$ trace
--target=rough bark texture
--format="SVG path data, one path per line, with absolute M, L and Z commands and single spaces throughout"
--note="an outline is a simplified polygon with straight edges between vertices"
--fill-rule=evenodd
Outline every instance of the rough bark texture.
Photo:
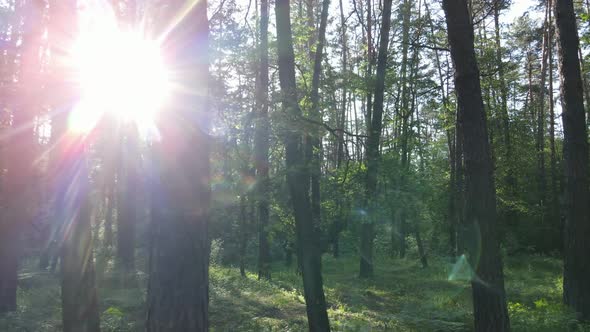
M 325 298 L 323 290 L 323 282 L 321 272 L 321 255 L 319 243 L 319 237 L 312 219 L 311 206 L 309 195 L 309 176 L 304 157 L 304 149 L 301 132 L 296 128 L 285 128 L 285 143 L 287 174 L 287 181 L 294 210 L 296 230 L 298 261 L 302 269 L 302 273 L 309 329 L 311 331 L 329 331 L 330 329 Z M 289 117 L 296 119 L 301 116 L 301 110 L 298 105 L 294 57 L 290 17 L 290 5 L 289 0 L 277 0 L 275 7 L 279 59 L 278 57 L 279 75 L 283 108 Z
M 483 105 L 478 67 L 474 50 L 474 35 L 466 0 L 443 0 L 443 7 L 446 18 L 451 55 L 455 69 L 455 87 L 458 99 L 458 109 L 462 123 L 465 165 L 466 189 L 466 218 L 470 223 L 469 234 L 465 238 L 468 258 L 476 273 L 472 280 L 475 327 L 476 331 L 506 331 L 510 329 L 505 295 L 502 264 L 497 236 L 496 215 L 496 198 L 485 113 Z
M 570 306 L 586 320 L 590 319 L 590 260 L 588 254 L 590 250 L 590 206 L 588 202 L 590 195 L 588 184 L 588 147 L 583 98 L 583 89 L 578 54 L 579 41 L 576 24 L 576 19 L 572 0 L 556 0 L 554 8 L 558 39 L 558 53 L 560 64 L 561 90 L 563 110 L 562 117 L 564 128 L 564 157 L 566 177 L 566 188 L 565 192 L 566 202 L 565 214 L 566 218 L 565 226 L 563 299 L 565 304 Z
M 373 250 L 374 226 L 372 218 L 375 212 L 375 207 L 369 206 L 376 200 L 378 167 L 380 156 L 379 148 L 381 135 L 385 82 L 385 73 L 386 69 L 390 27 L 391 23 L 391 12 L 392 0 L 385 0 L 383 4 L 382 21 L 380 36 L 381 43 L 379 47 L 374 102 L 374 108 L 372 115 L 370 130 L 367 145 L 367 175 L 365 193 L 365 205 L 368 209 L 368 215 L 361 225 L 360 262 L 360 267 L 359 276 L 365 278 L 373 276 Z
M 260 5 L 260 41 L 259 50 L 260 54 L 259 71 L 256 99 L 257 108 L 259 112 L 257 115 L 255 138 L 255 162 L 257 182 L 258 235 L 259 239 L 258 268 L 258 278 L 271 279 L 271 274 L 270 267 L 271 259 L 268 235 L 269 211 L 269 136 L 268 97 L 268 87 L 269 83 L 268 72 L 268 24 L 269 20 L 268 5 L 268 0 L 261 0 Z
M 184 0 L 167 3 L 158 22 L 164 29 L 184 7 L 186 14 L 167 35 L 162 47 L 165 57 L 173 71 L 182 75 L 174 78 L 190 91 L 175 91 L 168 111 L 160 113 L 156 123 L 161 134 L 160 140 L 153 143 L 151 196 L 152 200 L 152 244 L 150 256 L 146 330 L 151 332 L 170 331 L 206 331 L 209 327 L 208 309 L 209 291 L 208 287 L 209 253 L 208 229 L 210 196 L 210 179 L 209 148 L 211 144 L 208 133 L 208 82 L 209 74 L 207 1 L 200 1 L 186 9 Z

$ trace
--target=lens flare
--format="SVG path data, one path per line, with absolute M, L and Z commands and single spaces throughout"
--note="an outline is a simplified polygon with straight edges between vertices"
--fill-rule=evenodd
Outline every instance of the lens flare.
M 80 131 L 91 130 L 90 124 L 95 123 L 101 115 L 109 114 L 122 121 L 128 122 L 132 121 L 137 123 L 139 127 L 148 127 L 152 125 L 156 112 L 162 108 L 170 89 L 169 76 L 160 53 L 160 47 L 156 41 L 148 39 L 139 31 L 127 31 L 120 29 L 112 15 L 104 14 L 97 11 L 93 16 L 89 13 L 93 20 L 88 25 L 82 22 L 79 37 L 72 52 L 74 63 L 77 69 L 81 100 L 70 118 L 70 129 Z

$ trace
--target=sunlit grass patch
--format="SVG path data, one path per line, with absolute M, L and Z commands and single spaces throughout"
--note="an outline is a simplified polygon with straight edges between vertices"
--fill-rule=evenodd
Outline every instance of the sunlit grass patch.
M 374 279 L 358 279 L 358 257 L 348 256 L 337 259 L 324 256 L 324 283 L 330 321 L 333 331 L 471 331 L 473 327 L 471 288 L 468 280 L 448 280 L 453 265 L 448 258 L 432 257 L 429 268 L 423 269 L 414 258 L 394 259 L 377 256 Z M 272 281 L 258 280 L 255 272 L 248 269 L 246 278 L 242 277 L 237 267 L 214 265 L 210 266 L 210 313 L 211 331 L 307 331 L 307 322 L 301 277 L 294 267 L 287 268 L 278 261 L 273 267 Z M 590 331 L 590 327 L 576 322 L 575 315 L 561 304 L 562 280 L 561 262 L 557 259 L 540 256 L 518 256 L 505 259 L 506 288 L 513 331 Z M 27 331 L 52 332 L 61 330 L 61 304 L 58 275 L 45 272 L 41 273 L 30 267 L 21 271 L 18 305 L 18 312 L 0 317 L 0 331 Z M 101 330 L 109 332 L 144 331 L 146 274 L 138 272 L 138 288 L 114 287 L 117 280 L 116 271 L 109 271 L 99 286 Z

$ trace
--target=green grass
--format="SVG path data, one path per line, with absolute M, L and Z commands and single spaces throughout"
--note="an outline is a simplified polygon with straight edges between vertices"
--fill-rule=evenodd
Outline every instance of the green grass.
M 394 260 L 381 258 L 376 261 L 375 277 L 369 280 L 362 280 L 357 277 L 357 258 L 351 257 L 337 259 L 326 257 L 323 264 L 325 288 L 333 331 L 472 331 L 471 296 L 469 284 L 453 266 L 441 258 L 432 258 L 428 269 L 422 269 L 416 260 Z M 273 268 L 273 281 L 258 281 L 253 273 L 242 279 L 237 268 L 214 266 L 210 268 L 211 290 L 211 306 L 210 315 L 212 331 L 304 331 L 307 327 L 300 275 L 278 263 Z M 540 256 L 520 256 L 506 259 L 506 284 L 513 331 L 590 331 L 590 327 L 578 324 L 573 314 L 561 305 L 561 262 L 557 259 Z M 18 311 L 0 318 L 0 331 L 61 331 L 59 283 L 56 276 L 24 269 L 21 274 Z M 145 291 L 143 287 L 129 290 L 110 287 L 113 283 L 107 273 L 98 290 L 101 301 L 101 318 L 103 331 L 143 331 Z M 145 275 L 139 275 L 140 286 L 145 285 Z

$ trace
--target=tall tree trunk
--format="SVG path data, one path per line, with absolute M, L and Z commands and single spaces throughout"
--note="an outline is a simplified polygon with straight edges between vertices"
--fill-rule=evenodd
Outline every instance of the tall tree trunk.
M 504 286 L 502 263 L 497 235 L 496 214 L 496 198 L 491 157 L 479 75 L 479 70 L 474 50 L 474 35 L 466 0 L 443 0 L 443 7 L 446 18 L 451 55 L 455 69 L 455 84 L 463 136 L 466 180 L 466 219 L 471 223 L 468 237 L 465 237 L 468 258 L 476 273 L 472 279 L 473 301 L 475 321 L 475 330 L 480 331 L 506 331 L 510 329 Z
M 344 132 L 346 124 L 347 114 L 347 99 L 348 92 L 346 83 L 348 78 L 348 43 L 346 30 L 347 28 L 346 19 L 344 13 L 343 1 L 339 0 L 340 16 L 340 22 L 342 50 L 342 56 L 341 61 L 343 81 L 342 86 L 342 98 L 341 100 L 339 122 L 338 127 L 340 131 L 338 135 L 337 156 L 337 167 L 340 168 L 344 159 L 345 144 L 344 137 Z
M 117 173 L 117 185 L 119 192 L 119 196 L 117 212 L 117 261 L 121 274 L 121 282 L 124 287 L 134 285 L 135 253 L 135 230 L 137 219 L 138 173 L 140 155 L 139 148 L 139 133 L 134 124 L 129 124 L 123 128 L 120 142 L 119 169 Z
M 310 156 L 311 158 L 308 162 L 308 167 L 310 167 L 311 193 L 311 203 L 312 219 L 318 230 L 321 223 L 321 205 L 320 188 L 321 166 L 321 153 L 322 149 L 321 136 L 321 131 L 319 127 L 308 137 L 307 142 L 310 146 L 307 148 L 311 150 Z M 322 116 L 319 105 L 320 100 L 319 91 L 323 57 L 328 14 L 330 2 L 329 0 L 323 0 L 322 5 L 321 17 L 319 31 L 318 41 L 315 54 L 313 73 L 312 77 L 311 106 L 310 117 L 317 122 L 322 122 Z
M 271 275 L 270 266 L 270 248 L 268 240 L 269 206 L 269 131 L 268 104 L 268 87 L 269 83 L 268 72 L 268 23 L 269 19 L 268 6 L 268 0 L 261 0 L 260 7 L 260 41 L 259 50 L 260 54 L 259 73 L 256 100 L 258 113 L 255 136 L 255 163 L 257 180 L 258 216 L 258 235 L 259 239 L 258 266 L 258 278 L 270 279 Z
M 112 183 L 106 188 L 106 202 L 107 200 L 105 211 L 104 239 L 104 247 L 111 247 L 113 244 L 113 223 L 114 201 L 114 196 Z
M 374 57 L 373 52 L 372 29 L 372 0 L 367 0 L 366 30 L 367 52 L 366 50 L 367 57 L 367 61 L 366 80 L 368 85 L 367 88 L 366 101 L 365 120 L 366 132 L 368 136 L 371 130 L 370 128 L 372 120 L 373 100 L 372 92 L 371 91 L 373 79 L 373 73 Z
M 86 144 L 83 137 L 75 136 L 67 131 L 68 112 L 58 111 L 53 113 L 52 122 L 52 138 L 56 143 L 52 157 L 50 172 L 55 194 L 55 221 L 59 226 L 57 231 L 61 253 L 61 291 L 63 331 L 68 332 L 100 332 L 99 312 L 95 276 L 91 222 L 90 187 Z M 50 6 L 50 26 L 48 30 L 54 59 L 58 59 L 68 52 L 75 39 L 76 23 L 76 1 L 51 1 Z M 51 103 L 56 110 L 71 111 L 73 102 L 78 97 L 76 89 L 72 84 L 71 69 L 65 68 L 61 61 L 54 61 L 54 72 L 61 75 L 52 77 L 52 85 L 56 88 Z
M 551 189 L 552 197 L 551 203 L 552 213 L 552 217 L 558 225 L 558 229 L 562 230 L 563 228 L 561 224 L 559 209 L 560 209 L 558 188 L 557 181 L 558 177 L 557 164 L 557 157 L 555 141 L 555 111 L 554 109 L 555 105 L 553 91 L 553 70 L 554 66 L 553 53 L 553 42 L 554 30 L 552 12 L 553 0 L 549 0 L 548 3 L 549 8 L 548 43 L 549 75 L 549 100 L 550 122 L 549 134 L 550 152 Z M 563 248 L 563 243 L 559 242 L 558 248 Z M 559 238 L 563 241 L 563 236 Z
M 420 187 L 424 187 L 425 169 L 425 159 L 423 146 L 426 145 L 421 142 L 421 131 L 422 125 L 420 119 L 420 114 L 416 109 L 417 133 L 418 147 L 419 169 L 419 179 Z M 421 237 L 420 226 L 420 214 L 418 211 L 414 211 L 414 232 L 419 254 L 420 260 L 423 268 L 427 268 L 428 266 L 426 251 L 424 247 L 423 242 Z M 416 91 L 413 87 L 413 95 L 412 108 L 415 108 L 416 100 Z M 421 201 L 426 201 L 424 196 L 421 192 L 418 198 Z M 428 133 L 426 132 L 424 136 L 427 142 Z M 417 68 L 418 59 L 416 59 L 415 63 Z M 421 0 L 418 5 L 421 6 Z M 420 13 L 418 19 L 421 19 Z
M 323 283 L 321 271 L 321 257 L 318 233 L 312 219 L 309 192 L 309 173 L 305 167 L 303 137 L 300 131 L 296 129 L 292 129 L 285 134 L 285 145 L 287 172 L 287 182 L 289 189 L 295 217 L 298 260 L 302 269 L 302 274 L 309 329 L 313 331 L 329 331 L 330 329 L 325 298 L 323 290 Z M 277 0 L 275 7 L 276 20 L 279 75 L 283 107 L 288 116 L 297 120 L 302 114 L 298 104 L 295 71 L 295 65 L 290 18 L 290 0 Z
M 134 271 L 135 269 L 135 231 L 137 220 L 138 172 L 140 156 L 139 147 L 139 133 L 135 124 L 132 123 L 123 125 L 120 135 L 117 177 L 118 198 L 117 215 L 117 261 L 118 267 L 121 273 L 121 282 L 123 287 L 135 285 Z M 119 24 L 125 29 L 133 28 L 136 20 L 136 0 L 112 0 L 116 13 Z
M 462 117 L 457 106 L 455 117 L 455 134 L 454 141 L 455 147 L 454 151 L 455 173 L 455 181 L 453 189 L 454 191 L 456 213 L 455 220 L 457 229 L 456 248 L 456 257 L 465 254 L 466 247 L 465 243 L 467 224 L 468 222 L 465 217 L 466 204 L 465 199 L 465 171 L 463 145 L 463 132 Z
M 508 89 L 506 85 L 505 72 L 502 56 L 502 50 L 499 19 L 500 19 L 500 7 L 503 1 L 494 1 L 494 25 L 495 29 L 496 65 L 499 83 L 501 122 L 502 120 L 501 130 L 504 147 L 504 162 L 506 169 L 506 175 L 504 180 L 507 187 L 507 195 L 508 199 L 514 199 L 517 194 L 517 180 L 514 173 L 513 149 L 510 131 L 510 119 L 508 109 Z M 507 226 L 516 224 L 517 212 L 513 207 L 508 206 L 505 216 L 505 224 L 500 226 L 503 234 Z
M 146 330 L 150 332 L 171 331 L 206 331 L 209 327 L 208 303 L 209 297 L 209 260 L 210 246 L 208 238 L 210 196 L 210 169 L 209 160 L 210 152 L 208 95 L 209 65 L 208 53 L 209 43 L 209 31 L 207 15 L 207 1 L 199 1 L 185 11 L 186 15 L 169 30 L 162 46 L 165 58 L 169 61 L 172 71 L 184 73 L 178 83 L 191 89 L 175 90 L 168 111 L 159 113 L 156 123 L 161 134 L 161 139 L 153 144 L 153 168 L 155 173 L 152 177 L 156 183 L 151 183 L 153 241 L 150 256 Z M 186 4 L 179 0 L 165 4 L 157 33 L 169 28 L 169 23 Z
M 399 113 L 402 117 L 401 132 L 401 169 L 399 173 L 399 181 L 400 191 L 405 197 L 407 194 L 407 188 L 406 184 L 407 180 L 407 170 L 409 170 L 409 159 L 408 146 L 409 136 L 408 119 L 410 115 L 409 104 L 409 91 L 407 75 L 409 42 L 410 16 L 410 1 L 404 0 L 402 5 L 402 49 L 401 72 L 401 108 Z M 407 214 L 406 207 L 407 203 L 403 198 L 399 201 L 403 203 L 399 206 L 401 210 L 399 222 L 399 236 L 398 241 L 400 258 L 404 258 L 406 253 L 406 224 Z
M 456 125 L 456 121 L 454 121 L 455 129 L 450 129 L 446 130 L 447 141 L 449 156 L 450 179 L 449 184 L 448 220 L 449 232 L 449 253 L 453 261 L 457 255 L 457 241 L 458 215 L 458 208 L 456 199 L 458 194 L 456 188 L 457 184 L 457 157 L 456 152 L 457 146 L 455 137 L 457 132 Z M 447 92 L 445 89 L 445 77 L 442 70 L 442 66 L 439 51 L 434 49 L 436 67 L 439 81 L 439 87 L 443 106 L 445 114 L 452 114 L 449 104 Z M 434 38 L 435 32 L 434 26 L 428 5 L 428 2 L 424 2 L 425 8 L 428 23 L 429 21 L 430 35 Z
M 338 127 L 340 130 L 337 136 L 337 169 L 341 171 L 344 160 L 345 146 L 344 134 L 347 118 L 347 106 L 348 96 L 347 83 L 346 83 L 348 75 L 348 53 L 346 29 L 347 27 L 344 12 L 343 1 L 339 0 L 340 16 L 341 41 L 342 45 L 342 57 L 341 61 L 343 81 L 342 86 L 342 94 L 340 108 L 340 115 L 337 117 L 338 121 Z M 331 235 L 332 249 L 333 257 L 338 258 L 340 254 L 339 237 L 344 225 L 343 197 L 339 195 L 336 200 L 336 210 L 339 212 L 331 226 L 332 230 Z M 343 191 L 344 182 L 342 185 L 341 192 Z
M 73 152 L 77 155 L 72 156 L 72 146 L 61 142 L 59 147 L 60 155 L 60 170 L 55 178 L 58 179 L 57 188 L 64 186 L 68 189 L 58 193 L 56 210 L 61 211 L 60 218 L 64 223 L 63 233 L 61 281 L 62 313 L 64 332 L 93 332 L 100 331 L 97 291 L 96 289 L 93 250 L 93 243 L 91 231 L 91 212 L 89 192 L 89 178 L 84 143 L 73 143 L 81 146 Z M 76 203 L 71 204 L 72 200 Z
M 549 21 L 549 15 L 551 11 L 550 6 L 551 0 L 550 0 L 546 7 L 546 13 L 545 17 L 542 50 L 541 76 L 540 85 L 539 108 L 537 115 L 536 141 L 537 153 L 537 160 L 539 188 L 539 202 L 543 213 L 545 212 L 546 196 L 545 161 L 545 155 L 544 151 L 545 147 L 545 94 L 545 88 L 549 49 L 553 46 L 549 42 L 550 40 L 549 35 L 552 28 Z
M 414 234 L 416 239 L 418 250 L 420 261 L 422 265 L 423 268 L 427 268 L 428 266 L 427 258 L 426 253 L 421 236 L 420 230 L 419 227 L 418 220 L 415 220 L 413 226 L 414 230 Z
M 32 216 L 29 211 L 31 200 L 30 192 L 35 150 L 34 122 L 40 86 L 39 77 L 41 67 L 39 58 L 43 27 L 40 23 L 43 16 L 43 8 L 39 2 L 28 2 L 17 6 L 24 6 L 24 24 L 22 36 L 20 53 L 21 57 L 20 71 L 16 102 L 12 110 L 12 124 L 6 145 L 7 153 L 7 174 L 3 175 L 4 185 L 3 192 L 6 212 L 0 219 L 0 313 L 16 310 L 17 277 L 18 261 L 21 252 L 20 239 L 24 225 L 32 223 Z
M 242 277 L 246 277 L 245 264 L 245 255 L 247 247 L 247 239 L 246 235 L 247 229 L 246 224 L 247 226 L 247 210 L 246 197 L 243 193 L 241 196 L 240 194 L 239 213 L 239 230 L 240 234 L 238 235 L 240 240 L 239 245 L 239 264 L 240 274 Z
M 583 89 L 578 51 L 579 43 L 573 0 L 556 0 L 554 8 L 558 39 L 560 68 L 562 102 L 563 110 L 562 117 L 564 128 L 564 158 L 566 173 L 566 210 L 564 261 L 563 296 L 564 303 L 572 307 L 584 319 L 590 319 L 590 261 L 588 257 L 590 250 L 590 206 L 588 202 L 590 196 L 588 178 L 588 142 L 583 99 Z
M 368 211 L 368 217 L 362 221 L 361 227 L 360 260 L 360 269 L 359 276 L 363 278 L 371 277 L 373 274 L 373 248 L 375 215 L 377 211 L 377 207 L 372 204 L 376 201 L 378 170 L 380 157 L 379 153 L 384 103 L 385 77 L 386 72 L 389 38 L 389 34 L 391 23 L 391 14 L 392 0 L 384 0 L 383 5 L 381 30 L 380 33 L 380 41 L 377 65 L 377 72 L 375 85 L 374 104 L 374 109 L 372 113 L 371 123 L 367 145 L 367 174 L 364 201 Z

